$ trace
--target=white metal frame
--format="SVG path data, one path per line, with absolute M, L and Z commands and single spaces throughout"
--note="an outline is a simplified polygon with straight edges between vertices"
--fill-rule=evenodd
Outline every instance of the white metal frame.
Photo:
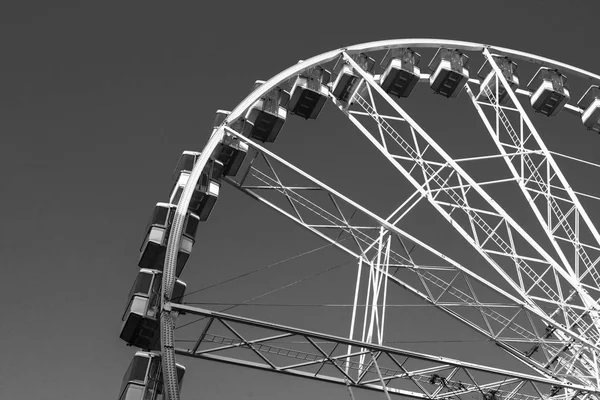
M 417 163 L 425 179 L 424 186 L 417 185 L 417 180 L 411 179 L 420 193 L 412 196 L 387 220 L 378 221 L 390 232 L 395 231 L 395 223 L 390 223 L 395 216 L 396 222 L 422 198 L 427 198 L 449 221 L 453 222 L 449 208 L 459 208 L 468 215 L 471 226 L 456 228 L 506 280 L 522 298 L 518 299 L 529 314 L 538 316 L 549 323 L 556 323 L 555 318 L 544 314 L 539 306 L 540 302 L 557 304 L 581 321 L 588 315 L 595 315 L 596 310 L 577 281 L 578 275 L 566 270 L 531 240 L 530 244 L 540 253 L 539 259 L 532 259 L 519 255 L 511 244 L 511 233 L 515 232 L 528 240 L 527 234 L 501 209 L 485 193 L 481 185 L 474 181 L 446 154 L 429 137 L 404 111 L 397 106 L 396 110 L 411 127 L 411 134 L 425 139 L 428 145 L 427 149 L 417 150 Z M 205 147 L 191 174 L 178 205 L 168 244 L 163 277 L 163 291 L 161 337 L 166 397 L 171 400 L 179 400 L 175 368 L 172 308 L 170 301 L 175 277 L 175 264 L 184 221 L 194 187 L 210 155 L 222 139 L 225 127 L 240 116 L 263 95 L 286 80 L 311 67 L 331 61 L 341 56 L 356 69 L 348 54 L 400 47 L 449 47 L 469 51 L 490 51 L 510 56 L 515 59 L 558 68 L 565 72 L 598 82 L 600 77 L 583 70 L 556 61 L 513 50 L 469 42 L 428 39 L 409 39 L 374 42 L 335 50 L 309 59 L 293 66 L 276 75 L 254 91 L 233 110 L 221 127 L 215 130 Z M 503 255 L 513 259 L 518 273 L 530 273 L 538 282 L 534 285 L 542 288 L 543 275 L 534 274 L 526 267 L 530 262 L 546 263 L 555 280 L 566 286 L 575 287 L 577 295 L 585 299 L 585 308 L 569 303 L 569 299 L 544 287 L 547 297 L 532 299 L 521 279 L 515 281 L 493 259 L 499 255 L 484 247 L 489 241 L 499 237 L 497 229 L 505 227 L 509 235 L 501 240 L 505 245 Z M 598 327 L 593 323 L 575 333 L 568 317 L 555 326 L 574 343 L 567 351 L 574 354 L 587 353 L 586 358 L 595 360 L 598 347 Z M 458 193 L 464 200 L 469 192 L 478 194 L 487 200 L 492 210 L 479 210 L 464 204 L 444 204 L 435 200 L 440 192 Z M 432 187 L 432 183 L 440 184 L 438 174 L 452 168 L 459 184 L 453 186 L 442 183 L 437 189 Z M 441 165 L 424 162 L 422 155 L 432 147 L 445 160 Z M 392 101 L 370 77 L 358 68 L 368 84 L 370 96 L 372 88 L 387 101 Z M 403 170 L 397 160 L 367 132 L 363 132 L 398 169 Z M 474 227 L 478 224 L 487 231 L 485 239 L 480 239 Z M 481 223 L 492 218 L 500 219 L 499 224 Z M 370 282 L 379 288 L 381 274 Z M 382 274 L 381 262 L 372 270 Z M 382 118 L 373 109 L 366 114 Z M 369 105 L 367 101 L 359 97 L 358 104 Z M 353 122 L 357 122 L 356 116 L 346 111 Z M 533 342 L 544 341 L 538 334 Z M 404 171 L 404 175 L 408 178 L 413 171 Z M 382 263 L 387 269 L 390 261 Z M 378 132 L 384 138 L 383 129 Z M 379 296 L 374 296 L 375 305 Z M 581 218 L 588 223 L 584 214 Z M 309 228 L 317 233 L 317 228 Z M 548 340 L 545 345 L 552 346 Z
M 357 339 L 370 342 L 376 329 L 377 338 L 382 335 L 383 327 L 376 324 L 380 314 L 384 315 L 385 304 L 377 301 L 381 288 L 380 276 L 384 273 L 391 282 L 404 288 L 486 336 L 519 360 L 545 375 L 580 380 L 585 383 L 592 378 L 577 358 L 562 356 L 554 368 L 547 369 L 573 340 L 579 340 L 576 333 L 570 330 L 564 332 L 564 337 L 557 342 L 536 331 L 535 324 L 520 325 L 514 321 L 524 309 L 528 320 L 544 321 L 548 325 L 558 324 L 545 314 L 516 296 L 510 294 L 423 242 L 306 173 L 262 146 L 226 128 L 232 134 L 247 142 L 250 148 L 260 151 L 258 159 L 262 157 L 271 161 L 263 163 L 263 169 L 255 162 L 251 165 L 250 172 L 237 182 L 229 178 L 228 182 L 356 258 L 359 263 L 359 274 L 363 266 L 369 267 L 366 299 L 372 313 L 364 315 L 362 333 Z M 422 265 L 415 261 L 403 241 L 409 241 L 439 258 L 440 265 Z M 310 186 L 301 187 L 279 180 L 276 168 L 286 168 L 309 180 Z M 371 218 L 376 225 L 355 226 L 348 222 L 350 218 L 341 211 L 342 204 L 351 205 L 354 211 Z M 513 346 L 517 343 L 525 343 L 540 346 L 544 354 L 543 360 L 534 360 L 525 356 Z M 421 285 L 417 287 L 398 276 L 389 274 L 389 266 L 398 267 L 418 275 Z M 494 310 L 494 305 L 485 301 L 488 290 L 504 296 L 512 306 Z M 476 323 L 460 313 L 459 307 L 474 307 L 480 311 L 485 323 Z M 339 235 L 325 233 L 333 229 L 350 233 L 356 248 L 338 241 Z M 353 315 L 350 329 L 352 338 L 359 326 L 355 326 L 356 308 L 361 281 L 357 278 Z M 324 190 L 331 202 L 318 202 L 310 199 L 310 194 Z M 399 240 L 387 250 L 388 241 L 382 240 L 386 232 L 396 235 Z M 306 211 L 323 218 L 318 224 L 305 222 Z M 482 283 L 487 290 L 481 291 L 476 290 L 470 281 Z M 457 279 L 464 280 L 466 291 L 455 287 Z M 449 295 L 455 300 L 449 303 L 442 300 L 442 295 Z M 284 198 L 278 202 L 273 196 L 266 196 L 266 191 Z M 456 275 L 448 282 L 446 274 L 450 270 Z M 444 288 L 440 294 L 435 295 L 434 286 Z M 503 327 L 495 330 L 492 326 L 492 320 Z M 287 210 L 281 207 L 287 202 L 291 207 Z M 589 344 L 576 344 L 581 349 Z M 253 177 L 260 185 L 248 180 Z M 380 261 L 383 255 L 383 267 Z M 386 250 L 381 252 L 385 244 Z
M 418 399 L 447 399 L 474 394 L 484 395 L 493 392 L 505 399 L 530 400 L 551 398 L 558 400 L 578 398 L 585 398 L 591 394 L 597 394 L 597 389 L 593 387 L 484 366 L 448 358 L 394 348 L 271 323 L 178 304 L 171 304 L 174 310 L 201 317 L 203 321 L 198 339 L 185 347 L 177 347 L 176 351 L 179 355 L 216 361 L 268 371 L 382 392 L 388 395 L 400 395 Z M 343 348 L 357 348 L 356 352 L 348 353 Z M 323 366 L 331 366 L 328 373 L 323 371 Z M 306 367 L 318 367 L 314 373 Z M 287 339 L 285 347 L 279 342 L 283 339 Z M 251 339 L 247 332 L 252 329 Z M 251 361 L 257 358 L 261 361 Z
M 488 91 L 489 101 L 476 100 L 472 90 L 468 89 L 469 95 L 499 150 L 504 155 L 504 159 L 537 218 L 562 261 L 563 267 L 574 279 L 582 296 L 591 309 L 598 310 L 598 306 L 587 289 L 594 289 L 596 298 L 600 289 L 600 273 L 596 270 L 600 257 L 600 235 L 549 151 L 543 142 L 537 130 L 494 60 L 489 50 L 485 49 L 484 53 L 494 71 L 494 77 L 497 81 L 496 89 L 501 86 L 506 89 L 511 101 L 510 105 L 502 105 L 497 102 L 497 95 Z M 581 243 L 580 232 L 585 226 L 594 239 L 594 243 Z M 506 114 L 511 113 L 519 115 L 519 127 L 517 131 Z M 483 104 L 492 105 L 495 121 L 490 121 L 490 117 L 482 109 Z M 567 257 L 566 250 L 574 250 L 576 254 L 572 263 Z M 532 160 L 531 154 L 538 155 L 541 160 L 536 162 Z M 593 261 L 587 253 L 592 251 L 596 252 Z M 544 166 L 546 174 L 540 173 L 540 166 Z M 538 198 L 544 200 L 542 208 Z M 566 244 L 569 248 L 565 250 L 561 244 Z M 521 154 L 514 153 L 516 147 Z M 569 221 L 570 215 L 574 221 Z

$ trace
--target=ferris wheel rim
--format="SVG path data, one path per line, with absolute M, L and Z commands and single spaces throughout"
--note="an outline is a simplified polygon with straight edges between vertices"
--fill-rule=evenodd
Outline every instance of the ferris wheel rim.
M 449 47 L 472 52 L 489 50 L 499 54 L 509 56 L 517 60 L 522 60 L 542 66 L 558 68 L 565 72 L 596 82 L 600 82 L 600 76 L 576 67 L 557 61 L 525 52 L 473 42 L 439 39 L 393 39 L 388 40 L 369 42 L 335 49 L 312 57 L 285 69 L 272 77 L 254 90 L 237 105 L 221 124 L 211 135 L 195 165 L 177 206 L 175 220 L 180 219 L 180 225 L 188 210 L 191 194 L 191 189 L 196 183 L 200 174 L 212 153 L 225 134 L 225 127 L 242 116 L 244 112 L 260 99 L 264 95 L 285 81 L 294 77 L 312 67 L 332 61 L 345 53 L 350 54 L 406 47 L 423 48 Z M 163 356 L 163 368 L 165 372 L 165 392 L 175 400 L 179 398 L 178 388 L 172 379 L 167 376 L 172 374 L 175 361 L 173 345 L 174 325 L 170 321 L 167 325 L 161 324 L 161 345 Z M 174 275 L 174 268 L 168 265 L 173 264 L 173 257 L 168 257 L 168 253 L 176 254 L 182 234 L 181 229 L 173 231 L 169 238 L 163 278 L 163 292 L 162 313 L 170 313 L 170 307 L 164 307 L 169 304 L 170 297 L 167 281 L 172 279 Z M 169 338 L 170 344 L 165 343 L 165 336 Z
M 423 48 L 435 48 L 445 46 L 467 51 L 481 51 L 485 49 L 520 60 L 547 67 L 552 67 L 595 82 L 600 83 L 600 76 L 586 70 L 552 59 L 521 51 L 503 47 L 467 41 L 429 38 L 415 38 L 413 39 L 392 39 L 368 42 L 339 48 L 322 53 L 287 68 L 272 77 L 253 91 L 236 106 L 223 122 L 222 125 L 227 125 L 242 116 L 243 112 L 268 92 L 283 82 L 314 66 L 331 61 L 345 52 L 349 54 L 406 47 Z

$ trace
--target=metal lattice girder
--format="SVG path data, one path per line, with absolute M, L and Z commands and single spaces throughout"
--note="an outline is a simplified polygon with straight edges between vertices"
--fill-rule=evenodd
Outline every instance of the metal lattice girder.
M 498 398 L 526 400 L 541 399 L 570 399 L 598 393 L 594 387 L 563 382 L 556 380 L 494 368 L 447 358 L 371 344 L 334 336 L 178 304 L 170 304 L 173 310 L 202 317 L 205 321 L 197 341 L 190 341 L 190 348 L 176 347 L 176 354 L 223 362 L 328 382 L 342 384 L 348 383 L 357 387 L 421 399 L 473 398 L 484 399 L 494 393 Z M 345 350 L 349 346 L 356 348 L 356 352 L 348 354 Z M 358 361 L 361 355 L 366 355 L 364 363 Z M 285 348 L 280 344 L 285 338 Z
M 268 150 L 233 131 L 229 131 L 248 144 L 255 153 L 245 171 L 237 181 L 229 179 L 229 183 L 363 262 L 370 268 L 377 268 L 374 258 L 381 253 L 375 248 L 382 235 L 382 229 L 391 236 L 389 258 L 389 266 L 395 268 L 394 273 L 384 273 L 392 283 L 408 290 L 419 298 L 430 303 L 495 342 L 511 355 L 543 374 L 584 383 L 592 378 L 579 358 L 565 351 L 571 349 L 582 351 L 587 345 L 575 333 L 568 330 L 563 331 L 566 339 L 558 340 L 551 335 L 555 330 L 539 330 L 540 326 L 552 326 L 552 320 L 517 297 L 506 292 L 462 265 L 311 176 Z M 405 242 L 411 242 L 425 251 L 416 255 L 409 252 Z M 340 241 L 340 233 L 346 233 L 348 239 Z
M 598 307 L 594 297 L 598 297 L 598 290 L 600 279 L 596 266 L 600 258 L 600 249 L 598 245 L 598 232 L 552 157 L 506 79 L 501 72 L 489 51 L 483 51 L 493 69 L 495 92 L 488 87 L 481 87 L 479 96 L 475 96 L 471 88 L 467 86 L 467 92 L 498 149 L 505 161 L 542 228 L 561 260 L 564 269 L 581 285 L 577 288 L 583 301 L 589 308 L 589 313 L 594 325 L 598 326 Z M 583 243 L 579 231 L 587 228 L 594 244 Z M 510 101 L 503 105 L 498 100 L 500 87 L 509 94 Z M 587 356 L 586 363 L 597 370 L 597 363 Z M 569 251 L 574 252 L 575 256 L 573 262 L 569 261 L 567 255 Z M 509 116 L 516 116 L 517 129 Z M 483 106 L 488 106 L 493 113 L 485 112 Z M 588 293 L 588 289 L 593 289 L 593 293 Z M 594 261 L 589 257 L 593 254 Z
M 441 47 L 454 48 L 464 51 L 487 51 L 487 49 L 521 60 L 544 66 L 561 69 L 570 74 L 599 82 L 600 77 L 578 68 L 556 61 L 519 51 L 476 43 L 460 41 L 432 39 L 394 39 L 350 46 L 326 52 L 294 65 L 274 76 L 250 94 L 236 106 L 219 128 L 215 130 L 203 150 L 189 178 L 178 205 L 169 240 L 163 276 L 161 311 L 164 317 L 170 317 L 170 300 L 174 278 L 174 269 L 184 218 L 188 209 L 191 192 L 197 183 L 201 171 L 223 136 L 224 127 L 244 115 L 251 106 L 272 89 L 307 69 L 333 61 L 341 56 L 347 57 L 345 53 L 352 54 L 398 48 L 437 48 Z M 165 392 L 165 397 L 174 400 L 179 399 L 179 391 L 175 372 L 175 361 L 173 353 L 173 324 L 169 318 L 163 318 L 165 323 L 161 325 L 161 347 L 163 354 L 163 365 Z M 486 314 L 486 305 L 473 297 L 468 301 L 464 292 L 456 291 L 453 278 L 447 282 L 435 275 L 431 275 L 435 278 L 431 280 L 447 293 L 453 293 L 466 304 L 474 300 L 478 309 L 490 317 L 493 313 Z M 564 363 L 563 351 L 567 349 L 574 358 L 578 356 L 578 352 L 586 350 L 589 345 L 586 339 L 580 340 L 577 336 L 574 341 L 570 339 L 554 358 L 560 355 L 559 363 Z M 576 314 L 571 326 L 579 328 L 582 323 L 579 319 L 589 315 L 588 309 L 583 308 L 582 314 L 573 313 L 574 304 L 570 304 L 563 318 L 568 319 L 568 313 Z M 442 188 L 441 192 L 445 192 L 449 187 L 459 189 L 464 193 L 470 191 L 472 186 L 459 182 L 454 185 Z M 452 209 L 450 214 L 457 209 L 479 212 L 484 212 L 468 206 L 458 206 L 451 202 L 444 205 Z M 501 331 L 508 330 L 520 331 L 513 318 L 505 321 Z M 546 335 L 540 335 L 536 333 L 530 343 L 537 343 L 542 339 L 542 347 L 551 345 Z M 496 400 L 498 391 L 483 393 L 485 400 Z M 416 264 L 408 270 L 421 271 L 417 273 L 421 278 L 422 271 L 429 273 L 426 268 L 415 268 Z M 551 332 L 555 328 L 566 334 L 570 332 L 563 326 L 551 327 Z M 570 300 L 580 295 L 580 291 L 575 290 L 573 295 L 563 296 Z M 412 204 L 408 201 L 396 210 L 405 213 L 402 207 L 407 206 L 409 210 Z M 536 314 L 535 310 L 530 310 L 528 305 L 521 307 L 528 314 Z M 478 229 L 473 223 L 474 219 L 469 216 L 473 232 Z M 565 109 L 580 111 L 577 107 L 566 105 Z M 502 396 L 508 398 L 514 397 L 512 392 L 506 392 Z M 438 380 L 445 388 L 449 379 Z M 585 400 L 590 394 L 582 394 L 578 399 Z M 428 189 L 430 195 L 435 195 L 436 189 Z M 549 322 L 551 318 L 542 316 L 542 320 Z M 588 328 L 584 327 L 580 332 L 585 334 Z M 433 179 L 433 174 L 428 177 L 424 174 L 425 179 Z M 437 167 L 444 167 L 445 163 L 438 163 Z M 549 395 L 554 395 L 556 391 L 551 389 Z M 254 195 L 254 197 L 264 202 L 263 198 Z M 428 160 L 429 165 L 435 165 L 432 160 Z M 537 388 L 536 393 L 535 398 L 540 398 Z M 436 301 L 439 306 L 441 296 Z M 373 363 L 377 368 L 377 363 L 373 358 Z M 535 301 L 548 301 L 543 298 Z M 418 168 L 412 167 L 411 173 Z M 317 233 L 317 229 L 308 228 Z M 535 333 L 535 327 L 532 322 L 532 328 Z M 434 381 L 439 379 L 431 375 Z M 520 260 L 527 260 L 521 255 Z M 286 215 L 294 219 L 290 213 Z M 520 273 L 519 264 L 516 269 Z M 446 176 L 447 182 L 451 176 Z M 559 304 L 563 309 L 565 304 Z M 466 320 L 467 325 L 472 321 Z M 491 250 L 488 254 L 495 254 Z M 567 328 L 570 321 L 566 321 Z M 438 205 L 443 205 L 441 200 Z M 449 305 L 445 304 L 440 309 Z M 498 229 L 499 225 L 492 229 Z M 245 189 L 241 190 L 251 193 Z M 409 285 L 405 286 L 411 290 Z M 394 213 L 390 218 L 395 217 Z
M 580 286 L 578 291 L 583 292 L 589 306 L 597 310 L 596 300 L 600 297 L 600 273 L 596 270 L 600 257 L 600 235 L 568 182 L 551 155 L 517 97 L 515 92 L 507 82 L 490 52 L 486 49 L 484 54 L 493 69 L 493 77 L 496 81 L 496 94 L 488 87 L 483 88 L 485 96 L 475 97 L 470 89 L 468 92 L 487 129 L 511 171 L 538 220 L 560 258 L 565 270 L 569 272 Z M 498 102 L 498 91 L 503 87 L 511 100 L 504 105 Z M 491 106 L 492 113 L 483 112 L 482 105 Z M 516 116 L 516 128 L 509 116 Z M 568 254 L 574 254 L 573 261 L 569 260 Z M 598 313 L 593 313 L 594 320 L 598 318 Z M 594 291 L 587 295 L 588 290 Z
M 378 344 L 382 344 L 385 328 L 385 322 L 387 298 L 388 280 L 389 272 L 391 261 L 390 257 L 391 251 L 392 237 L 387 230 L 381 226 L 376 246 L 377 250 L 377 256 L 371 259 L 368 274 L 366 297 L 363 301 L 359 301 L 362 273 L 361 274 L 362 260 L 360 258 L 355 293 L 355 298 L 353 306 L 353 315 L 351 324 L 350 339 L 354 338 L 353 332 L 358 304 L 364 303 L 368 305 L 364 310 L 363 319 L 363 325 L 361 341 L 372 343 L 375 338 Z M 410 257 L 410 251 L 406 254 Z
M 367 92 L 357 93 L 351 108 L 338 106 L 369 140 L 389 161 L 430 203 L 509 285 L 526 303 L 544 313 L 543 309 L 553 305 L 559 311 L 551 315 L 557 326 L 582 339 L 587 345 L 583 352 L 590 361 L 596 359 L 589 349 L 596 349 L 599 337 L 598 328 L 592 321 L 589 305 L 579 289 L 578 283 L 518 224 L 485 191 L 472 177 L 468 174 L 379 86 L 372 76 L 361 69 L 346 53 L 344 58 L 366 82 Z M 397 115 L 392 119 L 377 112 L 377 102 L 393 109 Z M 377 125 L 378 129 L 369 130 L 360 120 L 365 118 Z M 588 365 L 588 372 L 596 376 L 597 370 L 595 365 Z M 357 108 L 362 114 L 355 114 Z M 538 256 L 530 256 L 531 252 Z

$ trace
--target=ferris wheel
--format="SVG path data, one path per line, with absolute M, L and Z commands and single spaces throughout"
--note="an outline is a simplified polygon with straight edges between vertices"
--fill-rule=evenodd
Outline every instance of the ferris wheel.
M 594 193 L 600 165 L 550 146 L 550 131 L 566 125 L 569 142 L 600 133 L 600 76 L 563 63 L 519 51 L 471 42 L 428 39 L 399 39 L 348 46 L 301 61 L 268 80 L 255 82 L 254 90 L 230 112 L 217 110 L 212 135 L 202 150 L 184 152 L 176 167 L 170 201 L 156 204 L 140 252 L 138 277 L 131 290 L 120 337 L 138 349 L 124 378 L 119 399 L 178 399 L 185 367 L 177 363 L 189 356 L 345 386 L 353 399 L 355 388 L 376 391 L 389 398 L 399 395 L 419 399 L 473 398 L 486 400 L 583 399 L 600 397 L 600 234 L 594 223 L 600 193 Z M 349 256 L 357 266 L 347 335 L 343 336 L 185 305 L 186 285 L 179 278 L 192 252 L 197 231 L 204 230 L 225 182 Z M 362 182 L 359 189 L 377 200 L 369 205 L 337 190 L 334 178 L 327 183 L 277 154 L 277 140 L 285 131 L 287 119 L 314 120 L 333 110 L 355 134 L 346 140 L 362 140 L 361 146 L 369 146 L 368 156 L 356 163 L 369 163 L 369 157 L 378 158 L 395 177 L 385 185 L 399 188 L 401 199 L 385 199 L 376 184 Z M 400 289 L 494 344 L 516 364 L 513 369 L 404 349 L 389 345 L 389 296 Z M 176 342 L 176 322 L 182 315 L 198 324 L 197 338 L 186 345 Z M 444 127 L 444 121 L 437 121 L 436 107 L 446 106 L 465 124 Z M 465 250 L 453 251 L 443 247 L 445 240 L 459 241 Z M 467 130 L 486 145 L 470 145 Z M 449 235 L 433 241 L 423 230 Z M 377 203 L 394 204 L 387 212 L 370 205 Z M 415 96 L 430 96 L 430 100 L 410 104 Z M 431 218 L 412 218 L 418 212 L 426 212 Z

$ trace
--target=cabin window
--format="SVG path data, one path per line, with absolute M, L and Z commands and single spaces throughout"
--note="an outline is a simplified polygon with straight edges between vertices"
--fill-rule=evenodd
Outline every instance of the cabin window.
M 272 98 L 265 98 L 263 101 L 263 111 L 277 116 L 279 108 L 279 103 L 276 99 Z
M 156 274 L 152 284 L 152 289 L 149 295 L 149 301 L 148 310 L 156 309 L 160 309 L 161 294 L 162 288 L 162 273 L 160 274 Z
M 167 220 L 168 216 L 169 208 L 164 206 L 157 206 L 155 209 L 154 216 L 153 214 L 152 224 L 155 225 L 166 226 L 167 224 Z
M 188 216 L 184 233 L 187 236 L 194 238 L 196 234 L 197 226 L 198 228 L 199 219 L 194 217 L 190 214 L 188 214 Z
M 203 172 L 201 176 L 200 190 L 202 191 L 206 191 L 208 187 L 208 183 L 209 179 L 208 174 L 209 173 Z
M 219 162 L 213 160 L 209 160 L 211 166 L 210 171 L 210 177 L 212 180 L 219 181 L 222 173 L 223 167 L 223 163 Z M 231 147 L 225 147 L 225 151 L 226 151 L 228 156 L 230 157 L 233 153 L 233 151 L 232 147 L 235 146 L 237 147 L 239 145 L 236 141 L 232 140 L 230 146 Z
M 153 280 L 152 283 L 151 291 L 149 290 L 150 293 L 160 293 L 162 284 L 162 272 L 159 273 L 155 275 L 156 279 Z
M 120 400 L 141 400 L 144 390 L 144 386 L 142 386 L 135 384 L 127 384 L 121 394 Z
M 564 87 L 566 86 L 562 75 L 558 74 L 554 74 L 552 75 L 551 75 L 550 79 L 552 83 L 553 89 L 555 92 L 564 93 Z
M 307 81 L 307 88 L 313 90 L 311 91 L 320 92 L 324 73 L 324 70 L 320 67 L 315 67 L 305 72 L 305 74 Z
M 153 210 L 151 218 L 149 219 L 146 227 L 145 232 L 144 238 L 142 242 L 142 249 L 147 238 L 153 225 L 160 225 L 165 226 L 166 216 L 167 210 L 166 212 L 165 208 L 158 205 L 156 205 Z
M 141 395 L 144 388 L 130 382 L 137 381 L 144 385 L 147 366 L 149 361 L 147 357 L 141 357 L 135 356 L 131 362 L 124 376 L 120 392 L 121 394 L 121 399 L 132 399 L 136 397 L 131 397 L 136 393 Z M 136 391 L 136 388 L 141 389 Z M 141 399 L 141 396 L 136 398 Z M 130 395 L 127 393 L 133 393 Z
M 183 186 L 178 185 L 174 194 L 171 200 L 174 204 L 176 204 L 178 203 L 180 198 L 183 191 Z
M 150 384 L 155 383 L 160 381 L 160 372 L 161 362 L 160 358 L 156 357 L 158 358 L 154 358 L 150 364 L 150 366 L 148 374 L 148 383 Z
M 181 281 L 176 281 L 175 283 L 173 292 L 172 297 L 172 301 L 177 302 L 181 302 L 182 298 L 184 295 L 186 287 Z
M 148 273 L 140 272 L 137 277 L 131 290 L 129 294 L 128 300 L 132 298 L 136 293 L 148 294 L 149 293 L 153 275 Z
M 286 90 L 278 89 L 277 101 L 278 105 L 278 106 L 285 107 L 288 103 L 290 99 L 290 94 Z M 277 114 L 279 110 L 277 109 L 276 115 Z
M 215 115 L 215 117 L 213 123 L 213 127 L 215 128 L 221 125 L 226 118 L 230 115 L 230 111 L 220 110 L 218 110 Z
M 128 372 L 130 382 L 137 381 L 143 383 L 145 383 L 146 378 L 146 374 L 149 360 L 149 358 L 145 357 L 135 357 L 132 363 Z
M 452 54 L 446 59 L 450 61 L 451 69 L 453 71 L 460 72 L 462 69 L 462 65 L 460 57 L 458 54 Z
M 181 382 L 185 373 L 185 368 L 180 368 L 182 367 L 177 366 L 176 371 L 177 369 L 177 376 L 180 387 L 181 386 Z
M 514 78 L 518 76 L 517 69 L 517 65 L 513 62 L 506 58 L 496 59 L 495 57 L 495 59 L 498 63 L 501 70 L 504 76 L 509 82 L 514 80 Z
M 183 157 L 181 165 L 181 169 L 184 171 L 190 171 L 192 170 L 196 160 L 196 155 L 187 154 L 183 156 Z

